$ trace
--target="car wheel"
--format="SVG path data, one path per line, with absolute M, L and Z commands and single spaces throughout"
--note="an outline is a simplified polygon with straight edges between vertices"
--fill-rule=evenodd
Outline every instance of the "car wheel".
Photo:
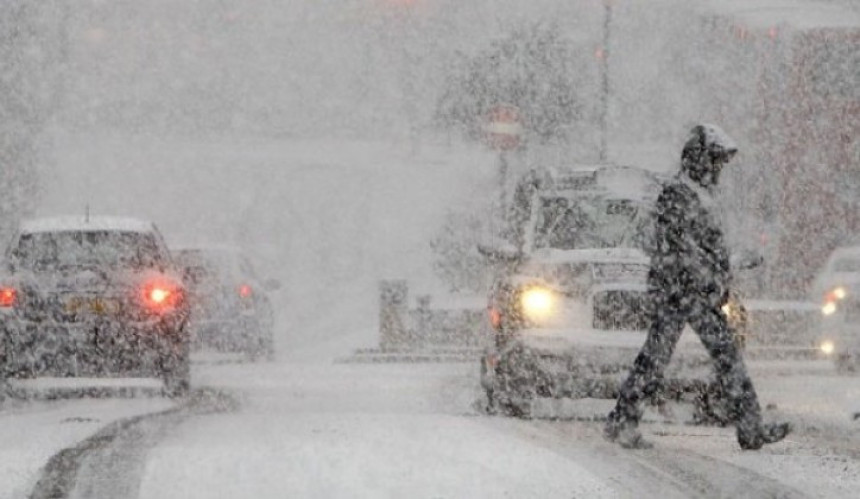
M 847 375 L 856 373 L 860 367 L 860 356 L 855 356 L 848 354 L 843 354 L 838 356 L 835 360 L 836 369 L 839 374 L 845 374 Z
M 190 354 L 188 342 L 183 342 L 177 353 L 170 355 L 163 360 L 162 364 L 164 367 L 163 377 L 164 381 L 164 392 L 166 396 L 173 398 L 186 396 L 190 390 Z
M 515 396 L 499 402 L 497 404 L 500 413 L 506 416 L 522 419 L 533 419 L 533 399 L 515 395 Z
M 6 349 L 5 338 L 0 338 L 0 408 L 5 401 L 8 390 L 7 376 Z
M 4 335 L 0 339 L 0 384 L 5 384 L 8 377 L 8 369 L 7 356 L 10 350 L 10 345 L 8 345 L 8 340 L 5 333 L 0 329 L 0 334 Z
M 485 394 L 486 400 L 485 411 L 490 414 L 496 414 L 498 411 L 498 402 L 495 395 L 496 387 L 495 373 L 487 366 L 488 362 L 485 356 L 480 359 L 480 382 Z
M 530 355 L 521 349 L 516 349 L 507 353 L 501 360 L 498 369 L 498 389 L 493 393 L 500 411 L 503 415 L 525 419 L 531 419 L 533 402 L 537 395 L 540 375 Z
M 190 379 L 178 377 L 169 377 L 165 379 L 164 394 L 169 398 L 179 398 L 187 396 L 190 390 Z
M 273 361 L 275 356 L 273 332 L 271 328 L 262 326 L 259 322 L 255 322 L 254 324 L 248 327 L 246 335 L 248 339 L 248 349 L 247 353 L 248 359 L 253 362 L 260 361 Z
M 262 341 L 249 351 L 247 357 L 252 362 L 267 361 L 271 361 L 275 360 L 275 356 L 273 348 L 266 342 Z

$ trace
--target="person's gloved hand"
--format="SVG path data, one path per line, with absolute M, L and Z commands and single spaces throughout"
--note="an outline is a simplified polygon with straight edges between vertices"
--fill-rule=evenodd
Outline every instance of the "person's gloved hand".
M 731 299 L 731 293 L 729 290 L 725 290 L 723 293 L 719 302 L 719 306 L 721 307 L 727 304 Z

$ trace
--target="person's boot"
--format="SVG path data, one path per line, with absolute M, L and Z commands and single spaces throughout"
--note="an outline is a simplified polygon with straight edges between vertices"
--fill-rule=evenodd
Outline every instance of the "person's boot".
M 604 438 L 610 442 L 617 443 L 622 447 L 626 449 L 649 449 L 653 447 L 652 443 L 644 439 L 641 433 L 635 425 L 627 421 L 619 421 L 610 415 L 604 428 L 603 433 Z
M 750 430 L 743 430 L 739 428 L 737 435 L 740 447 L 745 450 L 759 450 L 763 445 L 782 441 L 792 430 L 790 423 L 774 423 L 760 424 L 755 426 Z

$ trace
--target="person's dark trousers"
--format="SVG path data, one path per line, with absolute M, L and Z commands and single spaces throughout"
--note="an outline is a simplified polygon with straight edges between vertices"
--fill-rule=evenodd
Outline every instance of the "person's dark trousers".
M 752 384 L 726 318 L 717 305 L 708 304 L 706 300 L 674 299 L 652 291 L 651 324 L 646 341 L 636 359 L 628 378 L 620 385 L 618 402 L 609 416 L 609 422 L 627 427 L 636 427 L 642 415 L 642 401 L 653 396 L 661 389 L 664 370 L 670 360 L 685 325 L 689 323 L 699 337 L 715 363 L 717 379 L 728 402 L 729 416 L 736 426 L 739 434 L 755 431 L 761 421 L 760 407 Z

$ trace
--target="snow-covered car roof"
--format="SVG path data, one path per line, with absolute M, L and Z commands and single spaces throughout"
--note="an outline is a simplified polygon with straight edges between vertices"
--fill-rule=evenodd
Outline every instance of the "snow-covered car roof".
M 554 195 L 563 194 L 577 195 L 601 193 L 610 197 L 625 198 L 633 200 L 644 200 L 655 198 L 659 189 L 661 176 L 654 172 L 641 168 L 626 165 L 605 164 L 601 165 L 578 165 L 551 169 L 547 170 L 544 189 L 548 188 Z
M 153 232 L 155 228 L 152 222 L 133 218 L 109 216 L 60 216 L 56 217 L 47 217 L 25 220 L 20 223 L 20 232 L 25 233 L 79 231 L 85 232 L 94 231 L 110 231 L 146 233 Z

